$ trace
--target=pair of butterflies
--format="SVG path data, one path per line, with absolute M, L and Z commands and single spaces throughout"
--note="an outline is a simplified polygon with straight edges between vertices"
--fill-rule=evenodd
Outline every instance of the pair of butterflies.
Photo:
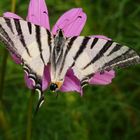
M 130 65 L 140 63 L 140 57 L 134 50 L 110 40 L 80 36 L 69 37 L 69 38 L 65 37 L 62 30 L 58 30 L 57 35 L 52 35 L 48 30 L 44 28 L 26 21 L 17 19 L 0 17 L 0 40 L 5 44 L 7 49 L 14 55 L 21 60 L 21 63 L 25 72 L 27 73 L 29 78 L 33 81 L 34 85 L 34 89 L 38 90 L 39 94 L 40 94 L 39 98 L 38 109 L 44 100 L 44 95 L 42 91 L 42 80 L 44 69 L 44 67 L 50 64 L 50 71 L 51 79 L 50 90 L 55 91 L 59 90 L 63 83 L 65 75 L 70 67 L 73 71 L 75 76 L 80 80 L 82 87 L 87 84 L 89 80 L 95 73 L 99 72 L 103 72 L 106 70 L 112 70 L 112 69 L 125 67 Z

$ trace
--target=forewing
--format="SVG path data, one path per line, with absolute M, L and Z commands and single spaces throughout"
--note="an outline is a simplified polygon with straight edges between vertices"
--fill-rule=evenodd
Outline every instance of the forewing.
M 51 42 L 52 36 L 50 32 L 46 29 L 37 25 L 32 24 L 23 20 L 8 18 L 6 18 L 0 17 L 0 39 L 6 46 L 9 51 L 14 55 L 20 59 L 21 59 L 23 67 L 23 68 L 28 75 L 28 76 L 34 83 L 34 88 L 37 89 L 40 93 L 42 90 L 42 78 L 44 70 L 44 66 L 48 64 L 50 58 L 51 46 Z
M 67 46 L 66 56 L 64 58 L 64 62 L 62 65 L 62 72 L 69 68 L 72 68 L 76 77 L 81 81 L 82 86 L 84 86 L 88 81 L 96 72 L 101 72 L 102 74 L 105 70 L 109 70 L 108 71 L 116 68 L 120 68 L 127 67 L 127 66 L 140 63 L 140 56 L 132 49 L 126 46 L 120 44 L 113 41 L 104 39 L 96 38 L 85 37 L 79 36 L 81 37 L 73 37 L 68 39 L 67 42 L 68 42 L 66 46 Z

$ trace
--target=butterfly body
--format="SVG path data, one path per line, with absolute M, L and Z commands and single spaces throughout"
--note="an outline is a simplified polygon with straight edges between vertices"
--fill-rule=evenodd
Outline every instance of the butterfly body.
M 53 83 L 57 84 L 57 86 L 60 90 L 61 85 L 62 86 L 64 79 L 60 73 L 60 66 L 62 65 L 64 53 L 64 50 L 66 42 L 66 38 L 65 38 L 63 33 L 61 29 L 59 30 L 58 30 L 56 35 L 55 35 L 53 39 L 54 41 L 54 43 L 51 55 L 51 62 L 50 60 L 51 68 L 50 67 L 51 75 L 51 83 Z
M 20 59 L 24 70 L 27 74 L 28 78 L 30 78 L 33 82 L 33 88 L 39 92 L 39 101 L 38 108 L 42 103 L 44 99 L 42 80 L 43 82 L 44 71 L 45 67 L 49 64 L 50 68 L 51 82 L 50 86 L 50 90 L 55 91 L 59 90 L 63 84 L 66 74 L 69 69 L 72 69 L 74 75 L 80 82 L 82 87 L 89 82 L 89 81 L 95 73 L 100 72 L 102 73 L 107 70 L 112 70 L 116 68 L 122 68 L 131 65 L 140 63 L 140 57 L 137 52 L 124 45 L 120 45 L 119 43 L 109 40 L 101 38 L 93 37 L 78 36 L 70 37 L 65 37 L 61 29 L 54 35 L 48 30 L 42 27 L 23 20 L 16 19 L 10 18 L 6 18 L 0 17 L 0 41 L 4 43 L 6 47 L 10 52 L 13 55 Z

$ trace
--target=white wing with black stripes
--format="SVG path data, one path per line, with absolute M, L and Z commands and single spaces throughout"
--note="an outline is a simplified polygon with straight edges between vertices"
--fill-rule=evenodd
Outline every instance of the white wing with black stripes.
M 36 25 L 30 23 L 23 20 L 16 19 L 10 18 L 6 18 L 0 17 L 0 40 L 5 44 L 6 44 L 7 49 L 13 54 L 15 55 L 22 60 L 22 64 L 25 71 L 28 75 L 28 77 L 34 81 L 34 86 L 41 94 L 42 88 L 42 78 L 44 70 L 44 66 L 47 65 L 50 59 L 51 46 L 51 42 L 52 36 L 50 32 L 46 29 Z M 43 96 L 39 98 L 45 98 Z
M 96 38 L 86 37 L 81 36 L 77 37 L 66 38 L 60 28 L 55 36 L 51 35 L 51 33 L 46 29 L 37 25 L 32 24 L 23 20 L 16 19 L 10 18 L 6 18 L 0 17 L 0 40 L 5 44 L 7 48 L 11 53 L 17 57 L 22 60 L 22 64 L 24 69 L 27 73 L 29 78 L 34 81 L 34 88 L 41 94 L 38 106 L 38 108 L 44 99 L 44 96 L 42 92 L 42 80 L 44 71 L 44 67 L 49 63 L 51 64 L 51 80 L 52 84 L 51 88 L 55 91 L 61 87 L 64 81 L 65 76 L 69 68 L 72 68 L 76 77 L 81 81 L 82 86 L 97 72 L 103 72 L 106 70 L 111 70 L 119 67 L 120 68 L 135 64 L 140 63 L 140 58 L 138 54 L 134 50 L 110 40 Z
M 121 45 L 113 41 L 104 39 L 96 38 L 84 37 L 80 36 L 78 37 L 73 37 L 68 39 L 67 42 L 66 46 L 66 50 L 64 54 L 64 59 L 61 68 L 60 73 L 65 73 L 67 68 L 71 67 L 73 70 L 75 75 L 81 82 L 82 86 L 84 86 L 83 83 L 85 83 L 97 72 L 103 72 L 106 70 L 111 70 L 116 68 L 120 68 L 127 67 L 127 66 L 135 64 L 140 63 L 140 57 L 134 50 L 129 48 L 129 47 Z

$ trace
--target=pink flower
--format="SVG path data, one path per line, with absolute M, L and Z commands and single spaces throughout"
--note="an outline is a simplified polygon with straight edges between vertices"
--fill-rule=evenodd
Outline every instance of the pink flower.
M 79 36 L 85 24 L 86 20 L 86 15 L 82 10 L 81 8 L 73 8 L 62 15 L 58 20 L 52 29 L 52 33 L 55 34 L 59 27 L 59 29 L 63 29 L 65 36 L 69 37 L 74 36 Z M 49 20 L 48 11 L 44 0 L 30 0 L 30 1 L 27 18 L 26 20 L 33 23 L 44 27 L 50 30 Z M 82 95 L 83 93 L 80 82 L 73 72 L 72 69 L 69 69 L 65 77 L 65 79 L 63 85 L 60 90 L 65 92 L 74 91 L 78 92 Z M 97 73 L 89 80 L 89 84 L 104 85 L 110 84 L 115 76 L 115 72 L 113 70 L 108 72 L 106 70 L 103 74 Z M 43 90 L 45 90 L 48 86 L 51 80 L 50 78 L 49 69 L 49 65 L 45 67 L 44 71 L 44 75 L 42 81 Z M 20 19 L 22 18 L 17 15 L 13 13 L 8 12 L 4 13 L 4 17 L 7 17 Z M 26 74 L 25 75 L 25 80 L 28 87 L 32 89 L 33 88 L 33 84 Z M 12 56 L 12 57 L 17 64 L 19 64 L 21 61 L 14 56 Z M 99 35 L 95 37 L 102 38 L 109 40 L 110 39 L 104 36 Z

